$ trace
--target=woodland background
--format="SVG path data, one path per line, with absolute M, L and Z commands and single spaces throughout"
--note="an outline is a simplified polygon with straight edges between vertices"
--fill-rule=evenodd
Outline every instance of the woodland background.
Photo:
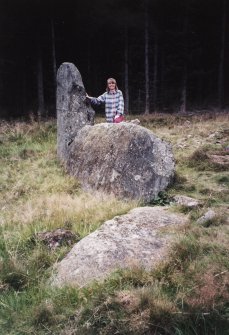
M 97 0 L 91 1 L 67 0 L 63 1 L 43 0 L 0 0 L 0 118 L 27 117 L 32 114 L 39 118 L 55 115 L 56 72 L 62 62 L 73 62 L 81 73 L 86 90 L 92 97 L 104 93 L 107 77 L 117 78 L 119 88 L 123 91 L 126 104 L 126 112 L 133 114 L 161 112 L 186 112 L 192 110 L 226 110 L 229 103 L 227 92 L 229 88 L 229 77 L 228 8 L 228 0 Z
M 228 198 L 229 98 L 227 92 L 229 88 L 228 0 L 83 0 L 0 0 L 0 251 L 0 334 L 17 335 L 121 334 L 228 335 L 229 323 L 229 251 Z M 76 179 L 66 174 L 56 157 L 57 126 L 55 118 L 56 71 L 63 62 L 73 62 L 81 73 L 86 90 L 89 95 L 97 96 L 104 92 L 107 77 L 115 77 L 124 94 L 128 121 L 139 117 L 141 125 L 172 145 L 176 164 L 176 172 L 173 185 L 154 200 L 149 206 L 169 205 L 174 212 L 186 214 L 191 221 L 185 226 L 170 228 L 176 240 L 167 259 L 149 272 L 137 267 L 115 272 L 104 282 L 81 288 L 65 287 L 60 289 L 49 286 L 54 266 L 67 254 L 72 246 L 64 245 L 52 251 L 37 239 L 37 233 L 53 231 L 59 228 L 69 229 L 81 239 L 96 230 L 106 221 L 126 213 L 140 205 L 134 201 L 122 200 L 105 194 L 84 192 Z M 177 195 L 184 195 L 199 200 L 202 204 L 196 208 L 175 205 L 172 199 Z M 215 211 L 215 217 L 202 224 L 197 221 L 210 210 Z M 96 113 L 96 123 L 104 122 L 104 117 Z

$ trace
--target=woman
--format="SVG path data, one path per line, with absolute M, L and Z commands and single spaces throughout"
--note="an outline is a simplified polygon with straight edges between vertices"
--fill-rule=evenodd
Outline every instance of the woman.
M 123 117 L 124 111 L 124 101 L 122 92 L 118 89 L 116 81 L 114 78 L 109 78 L 107 81 L 107 85 L 106 92 L 101 95 L 97 98 L 88 96 L 86 93 L 86 98 L 90 99 L 91 103 L 95 105 L 99 105 L 103 103 L 105 104 L 105 108 L 106 120 L 108 123 L 112 123 L 119 119 Z

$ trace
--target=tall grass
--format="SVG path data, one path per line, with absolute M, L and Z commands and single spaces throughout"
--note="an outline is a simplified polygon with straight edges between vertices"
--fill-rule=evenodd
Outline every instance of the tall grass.
M 50 287 L 49 279 L 52 273 L 52 265 L 66 255 L 71 247 L 64 245 L 52 251 L 45 245 L 34 241 L 34 237 L 37 232 L 54 230 L 58 228 L 67 228 L 82 238 L 99 227 L 106 220 L 126 212 L 139 205 L 133 201 L 122 201 L 99 192 L 86 193 L 82 190 L 78 181 L 66 174 L 56 158 L 56 129 L 55 120 L 49 120 L 43 123 L 29 122 L 0 123 L 0 161 L 1 165 L 0 182 L 0 314 L 0 334 L 18 335 L 27 334 L 60 334 L 64 335 L 83 334 L 172 334 L 182 335 L 201 334 L 227 335 L 229 327 L 229 295 L 228 190 L 229 173 L 227 169 L 215 167 L 208 162 L 209 156 L 200 157 L 199 153 L 227 154 L 224 149 L 229 145 L 228 132 L 228 115 L 217 114 L 184 116 L 158 115 L 138 116 L 142 124 L 164 139 L 171 142 L 176 159 L 176 177 L 174 183 L 163 196 L 154 203 L 162 204 L 177 193 L 192 196 L 202 201 L 202 207 L 188 211 L 191 223 L 177 232 L 177 242 L 171 246 L 170 256 L 150 272 L 135 267 L 114 273 L 102 283 L 94 283 L 83 289 L 68 287 L 60 289 Z M 196 221 L 210 206 L 216 213 L 216 218 L 205 226 L 196 225 Z M 175 205 L 173 210 L 181 210 Z

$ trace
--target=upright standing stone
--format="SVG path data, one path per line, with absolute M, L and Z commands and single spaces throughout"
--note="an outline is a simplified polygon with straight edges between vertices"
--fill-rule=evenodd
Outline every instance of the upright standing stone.
M 60 67 L 57 74 L 57 144 L 57 152 L 58 158 L 64 162 L 68 159 L 69 146 L 80 129 L 87 125 L 94 125 L 94 111 L 91 106 L 86 103 L 86 94 L 81 75 L 73 63 L 63 63 Z

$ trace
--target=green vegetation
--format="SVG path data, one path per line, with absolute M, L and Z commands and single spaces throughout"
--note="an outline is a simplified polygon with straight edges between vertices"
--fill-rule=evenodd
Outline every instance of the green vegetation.
M 1 205 L 0 229 L 0 335 L 47 334 L 71 335 L 94 334 L 133 334 L 140 335 L 147 334 L 208 335 L 212 334 L 223 335 L 229 334 L 229 266 L 228 187 L 229 175 L 227 165 L 228 152 L 224 149 L 229 145 L 228 118 L 226 114 L 197 116 L 156 115 L 138 116 L 142 124 L 172 144 L 177 166 L 174 183 L 167 191 L 160 194 L 150 205 L 167 205 L 175 194 L 191 196 L 202 201 L 202 206 L 188 210 L 172 204 L 174 210 L 186 212 L 190 219 L 190 223 L 182 228 L 174 228 L 177 238 L 176 243 L 171 246 L 170 256 L 149 273 L 137 267 L 115 272 L 102 283 L 94 283 L 82 289 L 69 287 L 58 289 L 50 286 L 49 282 L 53 264 L 63 258 L 71 247 L 64 245 L 52 251 L 46 246 L 38 242 L 34 243 L 34 236 L 37 232 L 53 230 L 59 228 L 67 228 L 82 238 L 99 227 L 106 220 L 126 212 L 139 205 L 132 201 L 124 202 L 98 192 L 88 193 L 83 192 L 78 182 L 66 174 L 56 159 L 56 132 L 55 119 L 39 124 L 35 122 L 1 123 L 0 154 L 1 171 L 0 176 Z M 205 225 L 199 225 L 195 222 L 210 208 L 216 212 L 216 217 Z
M 157 196 L 152 200 L 151 200 L 149 204 L 152 205 L 156 206 L 156 205 L 160 206 L 164 206 L 169 205 L 172 200 L 173 199 L 170 199 L 168 195 L 165 191 L 160 191 L 162 192 L 159 192 Z

